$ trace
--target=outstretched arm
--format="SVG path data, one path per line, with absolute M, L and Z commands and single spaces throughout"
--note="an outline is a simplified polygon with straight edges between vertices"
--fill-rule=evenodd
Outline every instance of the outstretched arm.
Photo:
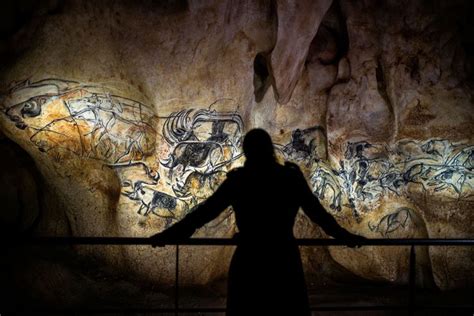
M 327 234 L 336 238 L 347 240 L 350 246 L 356 245 L 358 241 L 366 239 L 364 237 L 357 235 L 351 233 L 339 225 L 335 219 L 323 208 L 318 199 L 313 193 L 308 185 L 304 176 L 298 166 L 294 165 L 295 172 L 297 179 L 301 201 L 301 206 L 306 215 L 314 222 L 318 224 Z
M 311 195 L 307 194 L 303 199 L 302 207 L 305 213 L 312 221 L 316 223 L 324 230 L 326 234 L 330 235 L 336 238 L 345 239 L 349 238 L 357 235 L 352 234 L 338 224 L 334 217 L 327 213 L 320 203 L 318 198 L 308 189 Z
M 167 242 L 180 240 L 188 238 L 192 236 L 195 230 L 203 226 L 203 225 L 217 217 L 226 207 L 230 205 L 230 195 L 231 191 L 229 178 L 221 184 L 221 185 L 214 193 L 214 194 L 205 201 L 193 208 L 193 210 L 180 221 L 176 223 L 169 228 L 162 232 L 149 237 L 153 240 L 153 245 L 163 246 Z

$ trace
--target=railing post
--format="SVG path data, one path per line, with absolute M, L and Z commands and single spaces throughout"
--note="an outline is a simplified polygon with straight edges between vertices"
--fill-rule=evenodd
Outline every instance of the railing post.
M 175 315 L 178 316 L 179 300 L 179 244 L 176 244 L 176 249 L 175 268 L 175 302 L 174 307 L 175 311 Z
M 409 315 L 414 315 L 415 305 L 415 291 L 416 269 L 416 259 L 415 246 L 411 245 L 410 253 L 409 272 Z

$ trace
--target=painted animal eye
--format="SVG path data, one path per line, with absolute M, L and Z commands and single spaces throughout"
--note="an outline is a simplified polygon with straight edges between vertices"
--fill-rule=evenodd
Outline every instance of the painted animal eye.
M 441 179 L 448 179 L 452 178 L 453 172 L 451 171 L 446 171 L 448 172 L 444 172 L 441 176 Z

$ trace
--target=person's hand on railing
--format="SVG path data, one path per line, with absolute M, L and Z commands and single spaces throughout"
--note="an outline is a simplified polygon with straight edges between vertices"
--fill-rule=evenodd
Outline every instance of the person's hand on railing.
M 160 233 L 150 236 L 151 242 L 151 244 L 153 248 L 158 247 L 163 247 L 167 245 L 168 244 L 176 243 L 180 238 L 182 234 L 179 229 L 178 225 L 174 225 Z
M 153 248 L 158 247 L 163 247 L 168 243 L 171 241 L 166 238 L 166 236 L 165 238 L 161 232 L 150 237 L 151 241 L 151 245 Z

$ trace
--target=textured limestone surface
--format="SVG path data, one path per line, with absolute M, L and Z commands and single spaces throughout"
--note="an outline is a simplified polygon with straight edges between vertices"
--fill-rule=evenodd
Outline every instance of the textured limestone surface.
M 473 56 L 472 5 L 469 1 L 296 1 L 248 1 L 178 1 L 174 2 L 124 1 L 58 1 L 39 4 L 32 18 L 6 40 L 0 82 L 0 128 L 5 137 L 19 145 L 33 159 L 42 181 L 33 181 L 30 171 L 16 171 L 18 163 L 3 164 L 1 184 L 8 203 L 2 217 L 11 222 L 18 211 L 26 212 L 22 228 L 34 222 L 37 235 L 108 236 L 147 236 L 162 230 L 186 215 L 194 205 L 205 200 L 224 179 L 227 171 L 243 163 L 241 143 L 246 131 L 259 126 L 272 134 L 278 159 L 297 162 L 307 177 L 308 183 L 327 209 L 346 229 L 370 238 L 473 238 L 474 166 Z M 409 249 L 402 247 L 365 247 L 358 249 L 332 247 L 303 250 L 308 275 L 317 275 L 322 266 L 340 267 L 369 280 L 406 283 Z M 473 285 L 474 249 L 465 248 L 428 247 L 418 250 L 419 281 L 446 289 Z M 106 248 L 78 247 L 77 252 L 93 254 L 120 269 L 154 281 L 173 283 L 173 249 L 123 246 Z M 225 276 L 232 249 L 209 247 L 184 253 L 183 283 L 204 284 Z M 230 208 L 194 236 L 229 237 L 235 232 L 234 219 Z M 294 230 L 299 237 L 326 236 L 301 215 Z M 36 193 L 44 207 L 21 207 L 14 200 L 31 200 Z M 14 162 L 14 150 L 7 149 L 3 159 Z M 9 178 L 22 178 L 13 187 Z M 41 210 L 41 219 L 36 223 L 33 218 Z M 22 186 L 31 190 L 20 194 Z

